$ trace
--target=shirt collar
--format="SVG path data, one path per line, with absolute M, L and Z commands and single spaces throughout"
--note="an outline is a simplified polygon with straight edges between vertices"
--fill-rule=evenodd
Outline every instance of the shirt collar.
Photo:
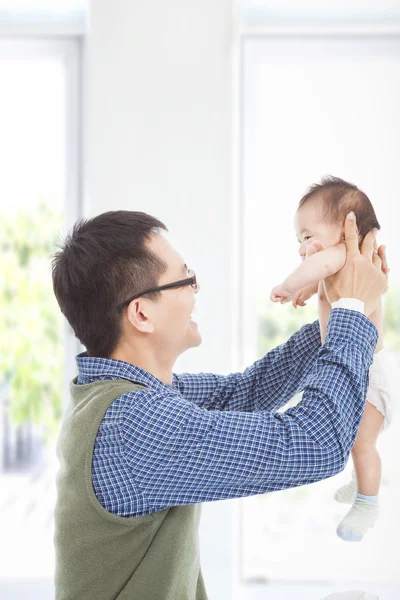
M 87 356 L 86 351 L 76 356 L 78 371 L 78 384 L 88 384 L 100 379 L 124 379 L 145 385 L 153 389 L 161 391 L 170 390 L 171 386 L 166 385 L 160 380 L 148 372 L 139 367 L 127 362 L 115 359 L 92 357 Z

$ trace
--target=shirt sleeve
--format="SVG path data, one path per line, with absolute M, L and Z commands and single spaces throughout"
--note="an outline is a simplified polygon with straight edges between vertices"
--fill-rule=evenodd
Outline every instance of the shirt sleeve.
M 266 410 L 277 410 L 284 405 L 295 395 L 304 389 L 305 380 L 316 360 L 321 344 L 319 322 L 315 322 L 304 326 L 285 343 L 272 350 L 244 371 L 225 376 L 205 373 L 195 374 L 182 374 L 173 376 L 174 387 L 181 393 L 184 398 L 207 410 L 223 410 L 247 412 Z
M 247 496 L 311 483 L 336 474 L 344 468 L 355 439 L 364 408 L 369 370 L 378 336 L 375 326 L 364 316 L 356 312 L 337 309 L 331 313 L 325 345 L 320 349 L 316 363 L 307 377 L 303 399 L 299 404 L 283 413 L 272 414 L 268 412 L 207 411 L 176 394 L 157 398 L 138 408 L 136 404 L 132 416 L 126 415 L 123 424 L 123 445 L 125 457 L 147 503 L 147 512 L 161 510 L 172 506 Z

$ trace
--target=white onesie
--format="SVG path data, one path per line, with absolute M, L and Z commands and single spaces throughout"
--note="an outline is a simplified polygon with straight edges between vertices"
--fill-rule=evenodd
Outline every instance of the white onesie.
M 395 383 L 398 377 L 400 366 L 398 359 L 393 353 L 384 348 L 374 355 L 374 360 L 369 372 L 369 385 L 366 400 L 377 408 L 384 417 L 382 429 L 386 429 L 391 424 L 393 417 L 393 413 L 396 400 L 397 391 Z

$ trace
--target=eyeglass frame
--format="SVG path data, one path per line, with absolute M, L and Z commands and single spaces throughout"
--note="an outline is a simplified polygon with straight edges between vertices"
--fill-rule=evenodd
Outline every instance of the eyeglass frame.
M 199 291 L 198 290 L 198 284 L 196 274 L 193 270 L 189 269 L 188 274 L 192 273 L 191 277 L 168 284 L 148 289 L 140 293 L 135 295 L 119 304 L 118 304 L 116 308 L 118 312 L 122 312 L 132 301 L 141 297 L 148 294 L 175 288 L 178 288 L 190 285 L 194 288 L 195 292 Z

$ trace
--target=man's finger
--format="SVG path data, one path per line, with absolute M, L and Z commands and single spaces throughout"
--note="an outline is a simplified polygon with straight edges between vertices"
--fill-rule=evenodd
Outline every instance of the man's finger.
M 371 260 L 372 256 L 374 252 L 374 247 L 376 236 L 376 229 L 371 229 L 365 237 L 361 247 L 361 254 L 365 257 Z
M 345 220 L 345 241 L 348 254 L 359 254 L 358 237 L 358 232 L 355 213 L 353 212 L 348 213 Z
M 390 270 L 388 266 L 386 252 L 386 248 L 384 245 L 380 245 L 377 251 L 379 256 L 381 260 L 381 268 L 386 277 L 387 282 L 388 281 L 389 275 Z M 388 284 L 386 288 L 386 290 L 382 293 L 386 293 L 388 289 Z
M 373 253 L 372 260 L 373 264 L 381 270 L 382 270 L 382 261 L 380 257 L 377 252 L 374 251 Z
M 386 276 L 385 277 L 386 284 L 385 289 L 382 290 L 382 294 L 386 293 L 388 289 L 388 269 L 384 269 L 382 260 L 378 253 L 379 252 L 374 251 L 372 259 L 374 266 L 380 271 L 382 271 L 382 275 Z
M 377 251 L 379 253 L 378 254 L 382 261 L 382 269 L 385 273 L 385 274 L 389 271 L 386 253 L 386 248 L 384 245 L 380 245 Z

